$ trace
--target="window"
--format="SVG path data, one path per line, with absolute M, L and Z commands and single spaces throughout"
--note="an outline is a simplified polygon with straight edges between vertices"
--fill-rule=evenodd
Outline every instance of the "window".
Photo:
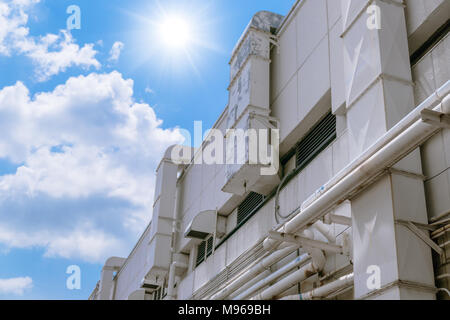
M 238 226 L 247 220 L 248 217 L 252 215 L 252 214 L 264 201 L 265 197 L 262 195 L 257 193 L 251 192 L 247 198 L 240 204 L 238 208 L 237 219 L 237 224 Z
M 207 240 L 201 242 L 197 248 L 197 252 L 196 267 L 200 265 L 203 262 L 210 256 L 212 255 L 214 247 L 214 236 L 210 236 Z

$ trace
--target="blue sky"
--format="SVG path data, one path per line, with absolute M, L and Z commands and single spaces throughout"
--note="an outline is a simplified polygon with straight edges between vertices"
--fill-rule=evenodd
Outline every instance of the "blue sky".
M 102 264 L 108 256 L 126 256 L 151 218 L 154 178 L 154 169 L 167 146 L 184 141 L 178 128 L 193 131 L 194 121 L 203 121 L 204 130 L 211 127 L 227 103 L 230 53 L 254 13 L 262 9 L 287 14 L 294 0 L 257 0 L 252 1 L 222 0 L 132 1 L 104 0 L 87 1 L 43 0 L 0 0 L 0 299 L 86 299 L 99 278 Z M 165 33 L 165 21 L 174 18 L 183 21 L 188 39 L 184 45 L 167 43 L 161 35 Z M 81 269 L 81 290 L 67 290 L 66 285 L 66 268 L 77 264 Z M 66 31 L 67 9 L 72 4 L 81 8 L 81 30 Z

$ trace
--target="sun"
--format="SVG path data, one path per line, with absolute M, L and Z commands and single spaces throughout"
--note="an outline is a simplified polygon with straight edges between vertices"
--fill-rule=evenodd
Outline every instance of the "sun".
M 191 27 L 187 19 L 181 16 L 172 15 L 164 18 L 159 25 L 159 34 L 162 41 L 168 48 L 173 49 L 177 49 L 186 48 L 192 40 Z
M 149 1 L 135 12 L 128 9 L 121 9 L 132 19 L 130 23 L 135 25 L 130 32 L 134 45 L 132 46 L 136 57 L 133 61 L 136 69 L 144 65 L 160 72 L 161 82 L 170 76 L 192 74 L 199 78 L 203 77 L 199 66 L 204 64 L 205 60 L 213 53 L 222 55 L 225 51 L 221 46 L 221 42 L 217 41 L 218 19 L 211 1 L 197 0 L 169 1 L 156 0 Z

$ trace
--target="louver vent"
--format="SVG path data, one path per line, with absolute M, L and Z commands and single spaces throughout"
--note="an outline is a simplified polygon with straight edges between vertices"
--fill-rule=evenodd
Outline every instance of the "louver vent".
M 207 245 L 207 257 L 211 256 L 211 255 L 213 251 L 213 246 L 214 240 L 213 242 L 214 238 L 212 237 L 211 237 L 206 241 Z
M 196 266 L 198 266 L 203 262 L 204 262 L 206 258 L 212 255 L 214 247 L 214 237 L 212 236 L 207 239 L 207 240 L 202 242 L 198 247 L 197 253 Z
M 238 209 L 237 224 L 239 225 L 245 221 L 263 202 L 264 200 L 264 196 L 260 194 L 252 192 L 249 195 L 239 206 Z
M 196 266 L 200 265 L 205 259 L 205 255 L 206 241 L 204 241 L 198 246 L 197 255 Z
M 325 118 L 321 121 L 300 141 L 296 147 L 296 168 L 304 168 L 322 151 L 334 140 L 335 140 L 337 135 L 336 130 L 336 116 L 330 112 Z

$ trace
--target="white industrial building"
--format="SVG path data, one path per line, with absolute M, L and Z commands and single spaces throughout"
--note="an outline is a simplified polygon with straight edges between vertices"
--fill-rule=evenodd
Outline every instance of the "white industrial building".
M 235 300 L 250 299 L 263 300 L 354 299 L 449 299 L 450 277 L 450 41 L 449 32 L 450 0 L 298 0 L 285 18 L 269 11 L 255 14 L 233 51 L 230 62 L 229 103 L 213 127 L 225 133 L 232 128 L 279 129 L 279 171 L 271 175 L 261 175 L 259 171 L 268 165 L 245 163 L 240 165 L 200 164 L 195 159 L 208 144 L 208 138 L 189 164 L 174 163 L 170 148 L 158 168 L 152 221 L 128 258 L 110 258 L 102 269 L 101 279 L 89 299 L 139 300 L 188 299 Z

